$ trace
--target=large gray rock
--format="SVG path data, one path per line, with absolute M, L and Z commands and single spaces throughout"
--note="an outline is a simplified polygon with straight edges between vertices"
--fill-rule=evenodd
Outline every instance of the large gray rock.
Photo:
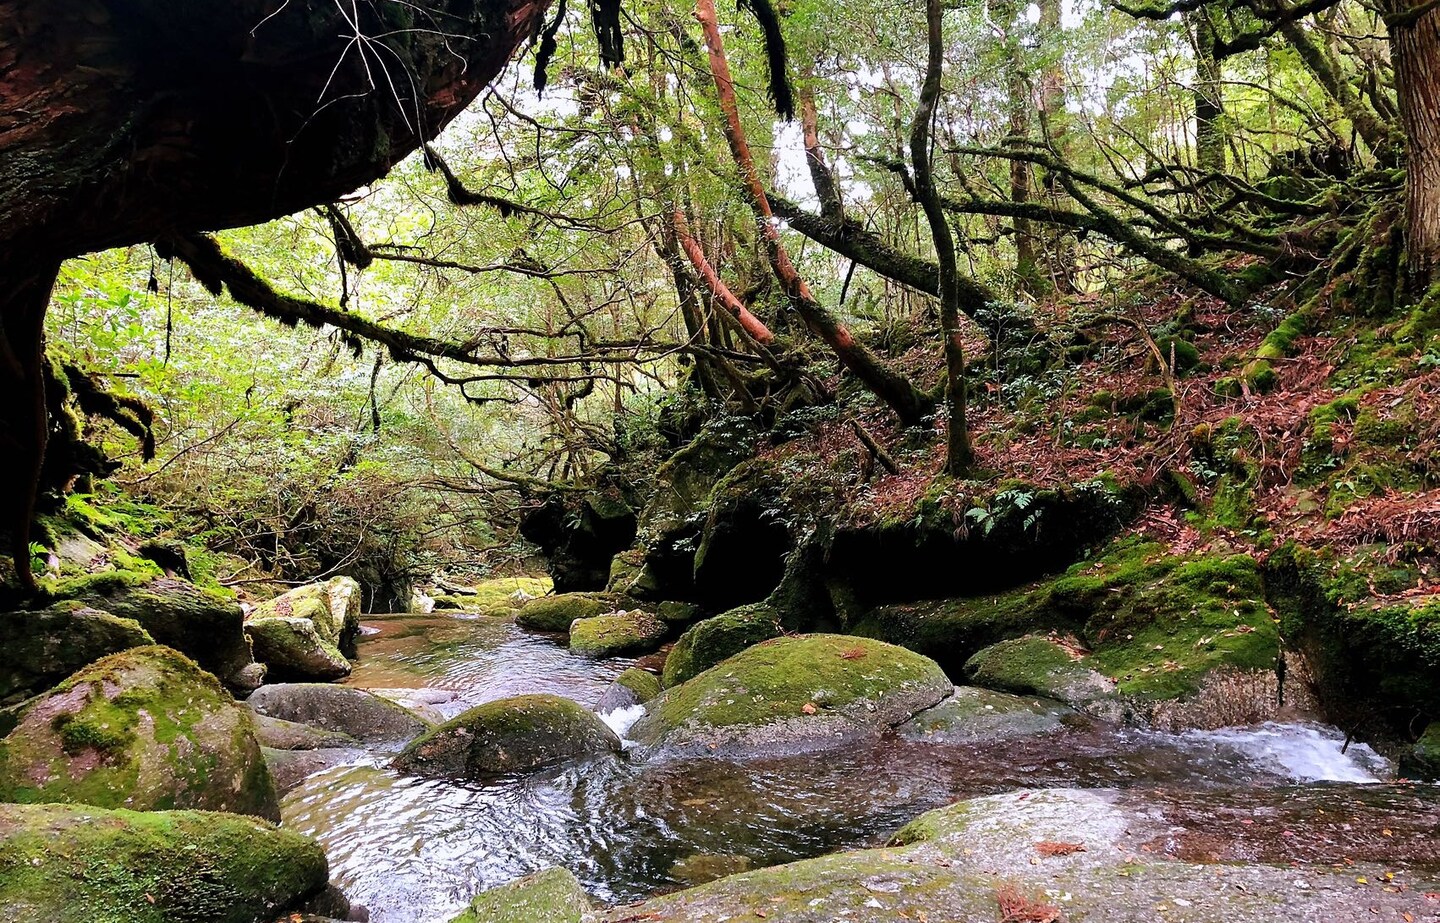
M 61 802 L 140 810 L 197 809 L 251 814 L 279 820 L 278 801 L 256 737 L 252 716 L 209 674 L 171 648 L 152 646 L 129 650 L 98 661 L 41 696 L 29 701 L 18 713 L 18 725 L 0 741 L 0 801 L 29 803 Z
M 447 778 L 479 778 L 499 774 L 530 771 L 565 760 L 621 751 L 621 741 L 593 712 L 568 699 L 548 694 L 515 696 L 476 706 L 411 743 L 394 762 L 395 768 L 408 773 Z
M 339 732 L 366 743 L 404 743 L 431 727 L 424 719 L 405 708 L 362 689 L 326 684 L 294 683 L 263 686 L 248 699 L 247 704 L 258 714 Z
M 647 706 L 647 712 L 627 733 L 647 754 L 664 758 L 710 756 L 738 759 L 813 751 L 880 734 L 944 700 L 955 688 L 937 664 L 929 659 L 891 644 L 849 636 L 818 634 L 774 639 L 750 648 L 666 692 Z
M 0 614 L 0 700 L 0 706 L 12 704 L 44 691 L 83 667 L 112 653 L 155 643 L 149 634 L 133 619 L 123 619 L 75 601 L 57 603 L 43 610 Z
M 310 838 L 243 816 L 190 811 L 138 812 L 81 806 L 0 804 L 0 919 L 26 923 L 270 923 L 326 889 L 329 868 L 322 848 Z
M 966 801 L 924 815 L 900 832 L 890 848 L 842 852 L 811 860 L 734 875 L 709 884 L 594 914 L 594 923 L 644 920 L 659 923 L 705 923 L 761 919 L 798 923 L 893 923 L 900 920 L 988 923 L 1003 919 L 1135 923 L 1142 920 L 1187 923 L 1274 923 L 1278 921 L 1357 923 L 1373 920 L 1428 920 L 1434 917 L 1435 876 L 1406 869 L 1394 844 L 1432 858 L 1434 808 L 1413 792 L 1398 794 L 1408 808 L 1373 814 L 1344 794 L 1319 788 L 1314 794 L 1285 791 L 1268 798 L 1249 789 L 1228 802 L 1226 793 L 1193 795 L 1193 805 L 1154 802 L 1149 793 L 1084 790 L 1024 791 Z M 1318 861 L 1304 852 L 1317 841 L 1282 835 L 1307 821 L 1330 826 L 1320 833 L 1345 840 L 1345 848 Z M 1396 836 L 1355 837 L 1344 830 L 1351 817 Z

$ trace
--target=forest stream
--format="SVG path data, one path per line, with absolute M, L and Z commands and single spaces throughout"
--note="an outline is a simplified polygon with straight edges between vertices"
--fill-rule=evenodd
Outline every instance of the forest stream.
M 1088 724 L 1040 735 L 947 744 L 892 734 L 873 743 L 806 756 L 743 763 L 681 760 L 637 765 L 615 758 L 572 763 L 534 774 L 467 783 L 406 777 L 386 767 L 391 753 L 357 750 L 299 784 L 281 803 L 286 827 L 315 836 L 326 849 L 334 880 L 379 923 L 405 923 L 449 919 L 477 892 L 553 865 L 566 866 L 596 898 L 609 904 L 639 900 L 717 875 L 807 858 L 842 849 L 880 845 L 913 817 L 956 800 L 1031 788 L 1122 788 L 1170 816 L 1183 817 L 1192 839 L 1224 838 L 1251 861 L 1348 861 L 1352 854 L 1423 874 L 1440 871 L 1440 803 L 1422 787 L 1392 785 L 1394 766 L 1361 743 L 1347 746 L 1339 730 L 1314 723 L 1271 723 L 1249 728 L 1169 734 Z M 447 719 L 482 702 L 530 692 L 555 692 L 590 707 L 632 659 L 579 657 L 551 638 L 491 617 L 437 614 L 367 617 L 358 665 L 348 681 Z M 617 711 L 605 720 L 623 736 L 628 715 Z

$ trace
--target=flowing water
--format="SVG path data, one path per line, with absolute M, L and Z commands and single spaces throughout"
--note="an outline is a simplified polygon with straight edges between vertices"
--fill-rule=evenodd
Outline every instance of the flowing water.
M 1339 862 L 1363 810 L 1381 811 L 1390 766 L 1363 745 L 1342 752 L 1343 736 L 1328 727 L 1300 724 L 1179 734 L 1087 728 L 978 745 L 948 746 L 893 737 L 835 752 L 741 765 L 703 760 L 638 766 L 619 759 L 596 760 L 479 785 L 407 778 L 385 767 L 390 755 L 378 753 L 310 777 L 284 799 L 284 823 L 321 840 L 330 858 L 333 878 L 380 923 L 448 920 L 478 891 L 554 864 L 568 867 L 599 900 L 621 902 L 684 886 L 696 866 L 766 866 L 844 848 L 879 844 L 914 816 L 958 799 L 1026 787 L 1080 786 L 1134 789 L 1200 827 L 1229 810 L 1247 814 L 1268 809 L 1285 821 L 1258 827 L 1247 855 L 1298 858 L 1300 848 Z M 502 620 L 436 614 L 371 620 L 351 682 L 450 716 L 483 701 L 529 692 L 556 692 L 591 707 L 629 660 L 574 657 L 552 638 L 530 634 Z M 1433 853 L 1440 811 L 1423 799 L 1410 807 L 1415 830 L 1398 829 L 1387 816 L 1386 856 Z M 1291 811 L 1314 800 L 1340 810 Z M 613 715 L 608 720 L 621 731 L 634 716 Z M 1344 830 L 1313 822 L 1346 817 Z

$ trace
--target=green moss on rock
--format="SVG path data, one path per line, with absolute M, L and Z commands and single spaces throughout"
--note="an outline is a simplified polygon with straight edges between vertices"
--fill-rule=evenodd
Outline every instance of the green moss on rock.
M 593 594 L 569 593 L 535 599 L 524 604 L 516 618 L 516 622 L 523 627 L 541 631 L 568 632 L 572 623 L 577 619 L 593 617 L 616 611 L 616 598 Z
M 352 665 L 336 646 L 324 637 L 313 619 L 297 616 L 285 617 L 275 616 L 251 619 L 245 623 L 245 634 L 250 638 L 255 659 L 266 665 L 268 678 L 279 682 L 300 681 L 334 681 L 350 675 Z
M 1402 774 L 1412 778 L 1433 781 L 1440 780 L 1440 720 L 1430 724 L 1420 738 L 1401 758 L 1400 767 Z
M 216 680 L 178 652 L 153 645 L 112 655 L 95 663 L 20 709 L 16 726 L 0 743 L 0 800 L 26 803 L 61 802 L 141 810 L 194 809 L 229 811 L 279 819 L 275 790 L 260 751 L 252 718 Z
M 361 591 L 358 582 L 351 577 L 339 576 L 323 582 L 298 587 L 276 598 L 261 604 L 251 615 L 251 619 L 272 618 L 298 618 L 310 620 L 320 638 L 345 656 L 355 657 L 360 625 Z
M 412 742 L 394 762 L 395 768 L 407 773 L 446 778 L 480 778 L 497 774 L 529 771 L 568 759 L 620 751 L 620 740 L 594 713 L 568 699 L 548 694 L 518 696 L 486 703 L 469 710 Z
M 755 603 L 737 608 L 697 623 L 682 634 L 668 654 L 662 675 L 662 682 L 665 687 L 676 686 L 698 675 L 711 667 L 751 646 L 781 635 L 779 612 L 766 603 Z
M 669 632 L 667 625 L 645 611 L 628 610 L 576 620 L 571 624 L 569 644 L 571 650 L 582 655 L 600 657 L 654 651 Z
M 1115 692 L 1114 683 L 1087 665 L 1082 657 L 1050 637 L 1028 636 L 998 643 L 975 654 L 966 664 L 965 673 L 969 680 L 984 688 L 1025 695 L 1038 695 L 1059 701 L 1099 717 L 1115 720 L 1124 717 L 1124 708 Z
M 123 571 L 112 571 L 58 582 L 47 594 L 56 600 L 77 600 L 121 618 L 133 619 L 158 643 L 177 649 L 237 691 L 249 692 L 255 685 L 250 646 L 243 630 L 243 614 L 238 603 L 180 580 L 169 578 L 150 579 L 144 575 Z
M 553 868 L 483 892 L 474 899 L 466 911 L 450 923 L 559 923 L 580 923 L 583 915 L 591 909 L 590 901 L 575 876 L 563 868 Z
M 79 669 L 107 655 L 131 648 L 153 644 L 153 640 L 135 620 L 120 618 L 78 602 L 70 601 L 55 604 L 43 610 L 5 613 L 0 620 L 0 706 L 12 704 L 44 691 Z
M 313 840 L 260 821 L 233 815 L 185 811 L 141 812 L 99 809 L 87 806 L 0 804 L 0 919 L 68 923 L 267 923 L 325 888 L 329 874 L 325 854 Z
M 883 732 L 948 697 L 954 687 L 936 663 L 897 646 L 850 636 L 817 634 L 773 639 L 747 649 L 661 695 L 647 707 L 647 713 L 631 729 L 628 736 L 665 757 L 712 755 L 734 758 L 815 750 Z

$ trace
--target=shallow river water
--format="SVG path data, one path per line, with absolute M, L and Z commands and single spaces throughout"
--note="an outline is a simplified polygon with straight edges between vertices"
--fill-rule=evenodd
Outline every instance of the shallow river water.
M 554 864 L 570 868 L 599 901 L 628 901 L 686 885 L 685 858 L 715 855 L 761 867 L 855 846 L 877 845 L 916 815 L 954 800 L 1026 787 L 1080 786 L 1142 789 L 1175 812 L 1187 811 L 1187 793 L 1210 792 L 1197 823 L 1217 814 L 1215 795 L 1248 818 L 1259 811 L 1283 812 L 1311 802 L 1362 812 L 1389 792 L 1390 766 L 1363 745 L 1342 752 L 1343 736 L 1328 727 L 1298 724 L 1174 735 L 1140 731 L 1081 729 L 990 744 L 950 746 L 895 737 L 819 755 L 738 765 L 708 760 L 646 765 L 606 759 L 478 785 L 406 778 L 385 767 L 390 755 L 377 752 L 311 777 L 284 798 L 285 825 L 319 838 L 330 857 L 333 879 L 379 923 L 431 923 L 448 920 L 478 891 Z M 629 660 L 575 657 L 556 641 L 497 619 L 436 615 L 369 619 L 352 683 L 417 703 L 446 718 L 484 701 L 530 692 L 556 692 L 591 707 Z M 1248 845 L 1251 859 L 1271 851 L 1279 858 L 1340 859 L 1353 838 L 1350 825 L 1338 832 L 1305 819 L 1339 816 L 1318 807 L 1285 819 L 1285 839 Z M 1413 836 L 1416 859 L 1431 862 L 1439 813 L 1421 801 L 1412 830 L 1387 827 L 1388 847 Z

